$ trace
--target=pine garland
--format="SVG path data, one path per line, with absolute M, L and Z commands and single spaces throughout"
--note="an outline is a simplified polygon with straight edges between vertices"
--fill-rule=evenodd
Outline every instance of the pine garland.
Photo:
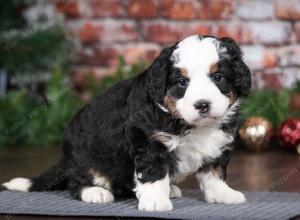
M 293 117 L 300 117 L 300 113 L 298 109 L 298 111 L 291 111 L 290 106 L 290 94 L 293 92 L 300 92 L 300 84 L 298 81 L 293 88 L 289 89 L 282 89 L 278 91 L 268 90 L 256 90 L 252 91 L 250 95 L 246 99 L 242 107 L 241 114 L 241 119 L 246 120 L 251 117 L 256 116 L 264 117 L 265 118 L 272 122 L 273 126 L 276 128 L 278 128 L 282 122 L 286 119 Z
M 43 70 L 50 70 L 58 66 L 62 66 L 67 63 L 68 51 L 69 44 L 66 40 L 64 32 L 62 28 L 54 18 L 50 19 L 43 18 L 35 24 L 27 24 L 26 20 L 23 14 L 26 9 L 33 4 L 31 1 L 14 0 L 10 1 L 0 1 L 0 58 L 1 56 L 0 67 L 5 69 L 7 73 L 11 75 L 18 73 L 30 72 L 33 74 L 38 71 Z

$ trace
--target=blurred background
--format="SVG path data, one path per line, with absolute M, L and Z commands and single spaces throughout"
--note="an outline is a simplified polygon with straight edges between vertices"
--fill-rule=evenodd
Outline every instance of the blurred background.
M 238 140 L 233 159 L 229 169 L 229 181 L 231 185 L 244 190 L 271 190 L 300 191 L 300 89 L 300 0 L 195 0 L 52 0 L 13 0 L 0 2 L 0 179 L 1 183 L 15 176 L 29 176 L 36 175 L 60 158 L 60 144 L 64 127 L 72 117 L 83 105 L 118 81 L 133 76 L 148 66 L 158 54 L 163 47 L 174 43 L 191 34 L 223 36 L 232 37 L 241 45 L 247 65 L 251 68 L 253 79 L 253 92 L 243 106 Z M 182 185 L 191 188 L 196 187 L 195 181 L 191 178 Z

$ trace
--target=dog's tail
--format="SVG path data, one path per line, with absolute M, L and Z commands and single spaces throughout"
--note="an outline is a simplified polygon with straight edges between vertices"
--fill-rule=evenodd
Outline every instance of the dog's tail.
M 20 177 L 16 178 L 13 179 L 8 182 L 2 184 L 2 187 L 3 186 L 9 190 L 21 191 L 25 192 L 30 191 L 44 191 L 63 190 L 67 188 L 68 182 L 68 178 L 72 173 L 72 169 L 69 169 L 67 165 L 65 160 L 61 160 L 59 163 L 51 167 L 39 176 L 31 178 L 24 178 Z

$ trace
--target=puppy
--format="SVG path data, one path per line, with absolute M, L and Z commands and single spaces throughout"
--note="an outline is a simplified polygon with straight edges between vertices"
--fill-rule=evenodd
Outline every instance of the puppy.
M 205 200 L 210 203 L 236 204 L 246 202 L 243 194 L 230 188 L 224 181 L 226 174 L 226 167 L 229 161 L 229 153 L 236 133 L 238 112 L 242 99 L 249 94 L 251 86 L 251 73 L 243 61 L 241 51 L 238 45 L 230 38 L 217 38 L 210 36 L 203 36 L 193 35 L 163 50 L 150 67 L 140 74 L 130 79 L 120 82 L 80 110 L 66 128 L 62 145 L 63 151 L 62 160 L 39 176 L 30 179 L 22 178 L 16 178 L 2 185 L 11 190 L 34 191 L 69 190 L 74 197 L 88 203 L 104 203 L 111 202 L 117 197 L 135 195 L 139 200 L 138 209 L 148 211 L 167 211 L 173 208 L 170 198 L 181 197 L 181 191 L 175 184 L 181 181 L 190 174 L 196 174 L 200 188 L 203 192 Z

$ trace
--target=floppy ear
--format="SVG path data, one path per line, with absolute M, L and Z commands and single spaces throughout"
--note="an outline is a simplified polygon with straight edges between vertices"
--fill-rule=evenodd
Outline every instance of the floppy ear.
M 227 37 L 222 37 L 224 38 L 220 38 L 221 43 L 221 47 L 222 46 L 226 47 L 227 51 L 226 54 L 229 55 L 229 56 L 232 61 L 233 69 L 235 73 L 234 86 L 236 89 L 239 95 L 245 96 L 249 95 L 251 88 L 252 82 L 251 77 L 251 73 L 249 69 L 245 63 L 244 62 L 242 56 L 242 52 L 240 48 L 235 41 L 231 38 Z
M 163 49 L 160 54 L 154 61 L 150 67 L 146 70 L 146 75 L 147 81 L 146 86 L 148 93 L 149 97 L 156 102 L 162 104 L 167 88 L 167 83 L 169 72 L 171 68 L 172 64 L 172 61 L 170 60 L 172 53 L 176 46 L 177 45 L 173 45 L 173 46 Z
M 234 85 L 240 95 L 244 96 L 248 96 L 251 90 L 252 83 L 250 70 L 249 69 L 243 61 L 241 57 L 238 61 L 237 59 L 236 70 L 235 85 Z

